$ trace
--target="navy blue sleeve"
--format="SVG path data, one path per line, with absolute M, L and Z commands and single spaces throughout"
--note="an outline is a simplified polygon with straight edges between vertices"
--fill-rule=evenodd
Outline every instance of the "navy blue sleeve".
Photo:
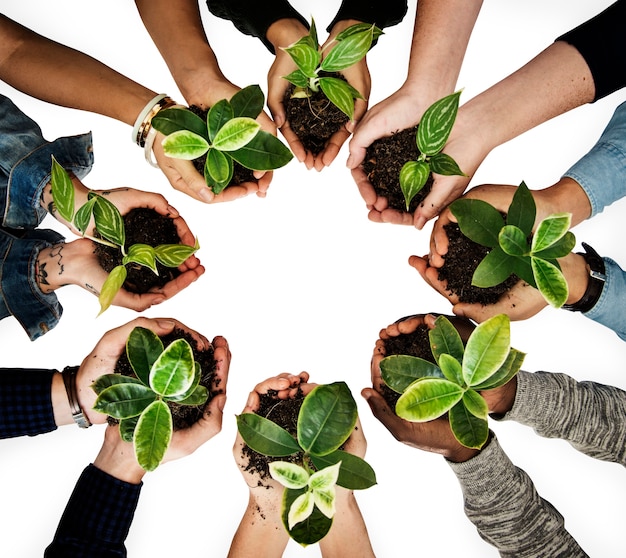
M 125 558 L 127 554 L 125 543 L 139 498 L 142 483 L 135 485 L 124 482 L 102 471 L 93 465 L 89 465 L 82 473 L 70 497 L 52 542 L 45 550 L 44 558 Z

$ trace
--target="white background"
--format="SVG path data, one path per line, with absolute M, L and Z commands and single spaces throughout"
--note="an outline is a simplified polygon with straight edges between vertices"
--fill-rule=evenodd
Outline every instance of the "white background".
M 93 130 L 96 165 L 84 182 L 94 190 L 125 185 L 162 192 L 183 215 L 202 244 L 198 255 L 208 270 L 200 280 L 168 302 L 144 313 L 149 316 L 173 316 L 210 338 L 221 333 L 229 339 L 233 355 L 223 432 L 190 457 L 167 465 L 146 476 L 139 506 L 127 542 L 129 556 L 225 556 L 247 501 L 247 490 L 232 459 L 236 412 L 241 412 L 249 390 L 259 381 L 280 372 L 307 370 L 316 383 L 345 379 L 355 394 L 369 444 L 367 458 L 377 471 L 378 485 L 357 495 L 378 557 L 409 555 L 490 557 L 498 554 L 480 538 L 463 513 L 459 484 L 442 458 L 398 444 L 373 417 L 358 392 L 369 383 L 369 361 L 379 329 L 409 313 L 450 310 L 445 300 L 426 286 L 407 262 L 409 255 L 427 253 L 429 231 L 371 223 L 345 164 L 348 151 L 344 148 L 331 168 L 317 174 L 294 161 L 275 174 L 267 199 L 250 198 L 208 207 L 172 190 L 162 173 L 145 164 L 142 151 L 130 142 L 130 127 L 97 115 L 54 106 L 29 98 L 0 82 L 0 93 L 6 94 L 41 125 L 47 139 Z M 40 557 L 51 538 L 76 479 L 100 448 L 104 429 L 96 427 L 84 432 L 70 425 L 44 436 L 0 442 L 0 555 L 15 558 Z M 526 427 L 508 423 L 492 425 L 511 460 L 531 474 L 541 495 L 553 503 L 565 517 L 567 528 L 591 556 L 605 558 L 623 556 L 626 490 L 623 468 L 584 457 L 562 441 L 541 439 Z M 182 99 L 130 1 L 84 2 L 77 0 L 3 0 L 4 13 L 36 31 L 93 56 L 153 90 Z M 611 1 L 553 0 L 486 0 L 471 40 L 459 82 L 463 103 L 528 61 L 561 34 L 609 5 Z M 493 151 L 471 184 L 487 182 L 517 184 L 524 179 L 532 189 L 550 185 L 594 144 L 625 92 L 620 92 L 558 118 Z M 533 319 L 512 325 L 512 345 L 528 353 L 524 369 L 557 371 L 626 388 L 624 369 L 626 345 L 608 330 L 576 314 L 547 309 Z M 2 366 L 61 368 L 79 363 L 106 330 L 135 318 L 134 312 L 114 307 L 97 319 L 97 299 L 75 286 L 58 291 L 65 313 L 58 327 L 32 344 L 14 319 L 1 321 Z M 215 18 L 200 4 L 208 35 L 225 74 L 240 87 L 258 82 L 264 90 L 271 57 L 258 40 L 239 34 L 230 23 Z M 388 29 L 368 58 L 373 80 L 370 104 L 375 104 L 396 90 L 404 81 L 416 2 L 412 2 L 404 23 Z M 578 237 L 625 266 L 623 206 L 622 201 L 574 231 Z M 319 30 L 327 27 L 339 1 L 293 2 L 308 19 L 312 4 Z M 290 543 L 284 556 L 320 556 L 318 545 L 305 549 Z M 48 218 L 44 225 L 55 229 L 57 223 Z

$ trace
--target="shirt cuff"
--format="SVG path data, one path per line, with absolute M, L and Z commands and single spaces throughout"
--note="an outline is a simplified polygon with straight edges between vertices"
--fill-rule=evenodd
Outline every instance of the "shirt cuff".
M 401 22 L 406 14 L 408 7 L 406 0 L 365 1 L 361 0 L 343 0 L 342 4 L 333 20 L 326 29 L 329 33 L 335 24 L 340 21 L 351 19 L 370 24 L 374 24 L 381 29 L 395 25 Z

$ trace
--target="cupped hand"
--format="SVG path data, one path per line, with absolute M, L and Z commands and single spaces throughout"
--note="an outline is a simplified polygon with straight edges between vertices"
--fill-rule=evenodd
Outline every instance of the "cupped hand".
M 92 423 L 104 423 L 107 416 L 92 409 L 96 399 L 96 395 L 91 386 L 100 376 L 114 372 L 115 364 L 126 348 L 126 341 L 132 330 L 136 327 L 141 327 L 149 329 L 159 336 L 163 336 L 170 333 L 176 328 L 184 329 L 192 335 L 197 344 L 198 350 L 207 349 L 211 345 L 205 337 L 172 318 L 152 318 L 140 317 L 105 333 L 92 350 L 85 358 L 79 368 L 76 379 L 78 401 Z

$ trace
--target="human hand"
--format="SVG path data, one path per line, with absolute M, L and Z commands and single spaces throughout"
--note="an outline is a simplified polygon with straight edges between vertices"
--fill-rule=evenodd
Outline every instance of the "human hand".
M 101 267 L 93 248 L 93 241 L 85 238 L 81 238 L 69 243 L 60 243 L 40 250 L 38 254 L 35 272 L 39 288 L 45 293 L 49 293 L 63 286 L 70 284 L 75 284 L 98 296 L 108 276 L 107 272 Z M 191 257 L 180 268 L 181 274 L 161 287 L 156 287 L 143 294 L 132 293 L 122 288 L 118 291 L 113 299 L 112 304 L 137 311 L 141 311 L 167 300 L 188 286 L 202 275 L 205 270 L 195 257 Z

